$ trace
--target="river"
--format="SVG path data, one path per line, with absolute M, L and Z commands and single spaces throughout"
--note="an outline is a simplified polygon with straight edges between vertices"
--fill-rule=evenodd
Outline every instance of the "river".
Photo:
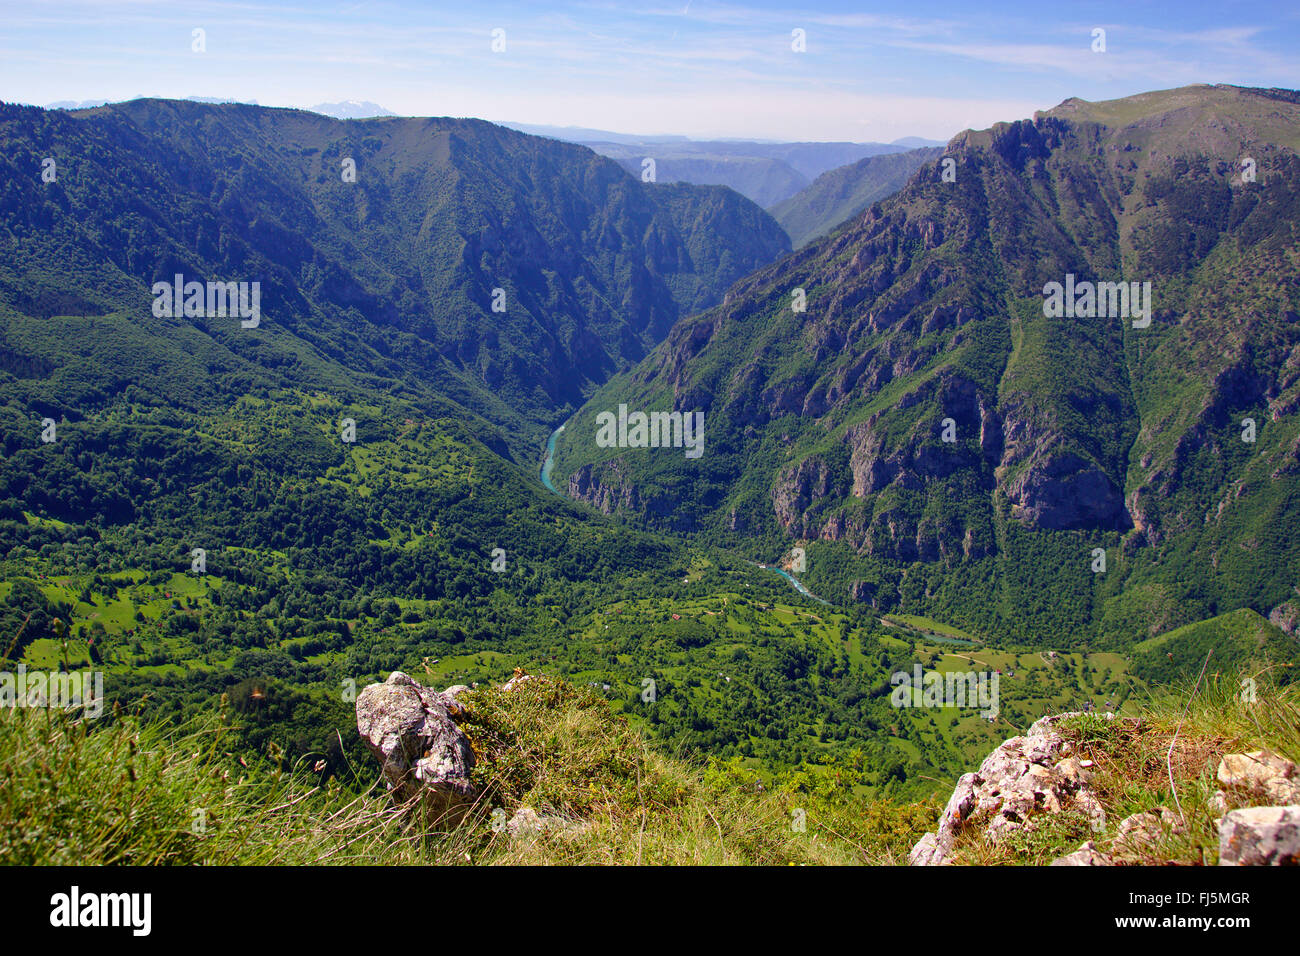
M 556 494 L 560 494 L 551 481 L 551 474 L 553 469 L 556 440 L 566 425 L 562 425 L 549 436 L 546 446 L 546 453 L 540 475 L 540 479 L 544 486 Z
M 815 595 L 811 592 L 799 581 L 783 569 L 776 567 L 769 567 L 768 569 L 774 571 L 789 581 L 799 593 L 827 606 L 832 606 L 830 602 L 823 599 Z

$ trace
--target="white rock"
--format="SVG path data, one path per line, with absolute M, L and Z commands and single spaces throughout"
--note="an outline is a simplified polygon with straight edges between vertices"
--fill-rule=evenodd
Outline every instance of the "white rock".
M 1080 849 L 1053 861 L 1049 866 L 1114 866 L 1113 861 L 1098 849 L 1091 840 L 1083 844 Z
M 1229 811 L 1220 824 L 1220 866 L 1258 865 L 1300 865 L 1300 805 L 1280 807 L 1252 807 Z
M 1296 768 L 1293 762 L 1267 750 L 1262 750 L 1241 754 L 1231 754 L 1223 756 L 1218 769 L 1218 780 L 1226 788 L 1237 788 L 1261 792 L 1271 801 L 1278 804 L 1300 803 L 1300 782 L 1296 778 Z
M 404 673 L 395 670 L 383 684 L 370 684 L 359 693 L 355 704 L 357 728 L 368 749 L 380 760 L 383 777 L 398 803 L 419 799 L 432 820 L 453 822 L 461 816 L 475 795 L 469 776 L 475 762 L 472 747 L 451 716 L 460 709 L 454 700 L 423 686 Z

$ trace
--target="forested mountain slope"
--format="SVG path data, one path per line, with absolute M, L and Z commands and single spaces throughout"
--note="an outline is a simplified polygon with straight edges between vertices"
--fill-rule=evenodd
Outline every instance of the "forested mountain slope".
M 82 353 L 58 328 L 62 315 L 95 316 L 119 338 L 146 337 L 164 348 L 180 341 L 209 366 L 208 398 L 247 391 L 246 383 L 323 385 L 340 365 L 350 374 L 393 380 L 421 403 L 445 397 L 497 424 L 514 450 L 532 454 L 547 425 L 613 372 L 644 356 L 679 316 L 715 303 L 725 286 L 789 249 L 785 236 L 768 214 L 728 189 L 642 183 L 590 150 L 472 120 L 388 118 L 345 122 L 302 111 L 157 100 L 140 100 L 72 113 L 11 106 L 0 108 L 0 306 L 10 315 L 0 356 L 12 374 L 54 368 L 91 388 L 111 391 L 138 377 Z M 264 322 L 255 333 L 219 320 L 156 322 L 150 311 L 150 288 L 179 274 L 196 281 L 259 281 Z M 191 398 L 163 361 L 149 361 L 144 390 L 173 402 Z M 48 399 L 72 409 L 86 397 L 56 384 Z
M 575 611 L 628 594 L 660 593 L 691 564 L 679 543 L 621 528 L 544 490 L 534 462 L 552 420 L 611 372 L 640 356 L 684 313 L 714 302 L 728 283 L 789 248 L 781 228 L 760 208 L 725 188 L 643 184 L 591 151 L 471 120 L 384 119 L 343 122 L 300 111 L 146 100 L 73 113 L 0 106 L 0 656 L 36 669 L 104 667 L 112 700 L 186 712 L 229 695 L 247 719 L 297 754 L 337 739 L 341 682 L 465 650 L 458 673 L 491 672 L 504 650 L 556 645 Z M 182 281 L 258 284 L 258 316 L 165 313 L 153 288 Z M 505 311 L 491 310 L 499 287 Z
M 988 635 L 1052 641 L 1146 636 L 1242 606 L 1292 622 L 1300 558 L 1300 290 L 1300 105 L 1294 92 L 1201 85 L 1093 105 L 1074 99 L 1031 119 L 959 135 L 901 191 L 850 225 L 735 284 L 722 304 L 684 321 L 637 368 L 612 380 L 569 422 L 558 448 L 555 482 L 572 496 L 644 522 L 770 553 L 807 542 L 808 584 L 827 597 L 925 609 Z M 630 410 L 703 411 L 706 450 L 698 460 L 665 448 L 601 447 L 596 417 L 622 403 Z M 1117 288 L 1065 315 L 1048 300 L 1075 283 L 1135 282 L 1132 313 L 1121 315 Z M 1150 312 L 1138 308 L 1149 287 Z
M 942 151 L 937 148 L 921 148 L 905 152 L 866 157 L 854 163 L 825 172 L 798 193 L 771 206 L 769 210 L 787 232 L 796 249 L 828 233 L 852 217 L 861 213 L 876 201 L 884 199 L 901 189 L 924 162 L 935 159 Z

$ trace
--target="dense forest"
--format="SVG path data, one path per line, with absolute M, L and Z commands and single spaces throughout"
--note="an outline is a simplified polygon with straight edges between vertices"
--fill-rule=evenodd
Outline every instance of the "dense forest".
M 103 671 L 110 725 L 136 714 L 177 723 L 220 712 L 248 760 L 292 764 L 358 789 L 374 781 L 351 707 L 363 686 L 400 669 L 433 686 L 499 683 L 517 670 L 560 676 L 594 694 L 672 753 L 802 782 L 834 777 L 853 790 L 907 798 L 931 794 L 992 744 L 1050 711 L 1115 709 L 1148 686 L 1196 674 L 1212 649 L 1217 670 L 1295 679 L 1295 561 L 1295 287 L 1269 280 L 1294 221 L 1296 156 L 1270 154 L 1265 183 L 1240 190 L 1209 159 L 1175 160 L 1146 177 L 1132 235 L 1140 260 L 1181 288 L 1191 332 L 1136 340 L 1128 329 L 1083 326 L 1061 339 L 1026 293 L 1055 267 L 1118 266 L 1109 184 L 1071 197 L 1071 235 L 1042 210 L 1092 156 L 1093 127 L 1052 119 L 973 135 L 950 193 L 926 164 L 902 192 L 797 253 L 769 215 L 728 189 L 643 183 L 590 151 L 473 121 L 378 119 L 348 124 L 294 111 L 140 100 L 72 114 L 0 105 L 0 662 L 5 670 Z M 585 440 L 593 413 L 626 400 L 647 409 L 707 407 L 707 455 L 638 457 Z M 261 280 L 264 321 L 156 315 L 148 289 L 175 274 Z M 899 707 L 893 678 L 915 670 L 1000 675 L 998 709 Z M 1229 361 L 1210 363 L 1209 319 L 1230 295 L 1242 319 Z M 554 494 L 537 479 L 547 431 L 564 421 Z M 1080 517 L 1059 502 L 1098 489 L 1096 506 Z M 1051 235 L 1015 235 L 1004 206 Z M 351 156 L 362 173 L 351 193 L 334 169 Z M 1257 445 L 1238 440 L 1239 418 L 1258 417 Z M 1171 372 L 1204 361 L 1211 370 L 1191 381 Z M 41 181 L 42 157 L 58 156 L 57 180 Z M 807 291 L 808 313 L 790 309 L 793 287 Z

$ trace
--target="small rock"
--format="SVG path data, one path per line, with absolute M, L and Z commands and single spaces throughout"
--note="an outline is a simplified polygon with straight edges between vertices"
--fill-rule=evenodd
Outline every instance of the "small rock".
M 534 838 L 544 830 L 543 820 L 534 810 L 528 807 L 521 807 L 515 813 L 511 819 L 506 825 L 506 832 L 513 838 L 522 837 L 528 839 Z
M 540 815 L 530 807 L 520 807 L 505 826 L 506 833 L 512 838 L 531 840 L 544 832 L 567 834 L 575 833 L 585 828 L 585 824 L 556 815 Z
M 1241 754 L 1230 754 L 1223 757 L 1218 769 L 1218 781 L 1227 788 L 1240 788 L 1264 793 L 1270 801 L 1280 804 L 1300 803 L 1300 781 L 1296 781 L 1296 768 L 1293 762 L 1267 750 L 1262 750 Z
M 1104 808 L 1094 792 L 1082 787 L 1074 796 L 1074 807 L 1088 818 L 1092 831 L 1099 834 L 1105 830 L 1108 818 Z
M 1080 849 L 1053 861 L 1049 866 L 1111 866 L 1115 865 L 1111 858 L 1097 849 L 1092 840 L 1083 844 Z
M 1219 823 L 1221 866 L 1300 865 L 1300 804 L 1295 806 L 1253 807 L 1229 811 Z
M 516 668 L 516 674 L 501 686 L 502 690 L 508 692 L 514 691 L 523 685 L 524 683 L 535 679 L 533 675 L 526 674 Z
M 1218 769 L 1218 780 L 1226 786 L 1249 786 L 1258 785 L 1276 776 L 1287 778 L 1293 777 L 1295 770 L 1294 763 L 1267 750 L 1259 750 L 1241 754 L 1228 754 L 1223 757 Z
M 1131 815 L 1120 822 L 1118 835 L 1112 845 L 1113 852 L 1119 855 L 1136 856 L 1147 852 L 1163 839 L 1167 833 L 1179 833 L 1185 829 L 1181 819 L 1178 815 L 1164 807 L 1159 807 L 1155 812 L 1145 812 Z
M 1091 783 L 1095 773 L 1088 769 L 1094 762 L 1073 757 L 1069 757 L 1056 764 L 1055 768 L 1058 773 L 1066 779 L 1081 784 Z

